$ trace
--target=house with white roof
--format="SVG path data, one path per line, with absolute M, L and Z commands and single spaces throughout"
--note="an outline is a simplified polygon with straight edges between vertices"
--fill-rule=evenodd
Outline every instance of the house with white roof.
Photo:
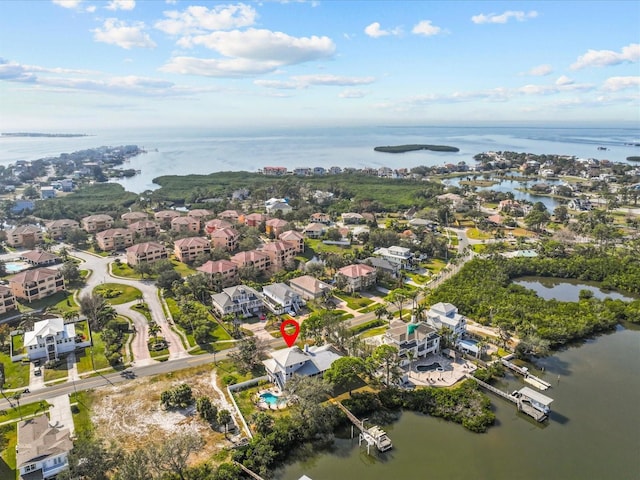
M 466 331 L 466 318 L 458 313 L 458 308 L 449 303 L 439 302 L 431 307 L 427 313 L 427 323 L 438 330 L 444 327 L 447 327 L 451 329 L 454 342 L 462 337 L 462 336 Z
M 409 248 L 398 246 L 392 246 L 387 248 L 379 248 L 374 251 L 374 255 L 382 258 L 391 263 L 398 265 L 402 269 L 409 270 L 413 269 L 413 254 Z
M 280 390 L 284 389 L 287 381 L 291 379 L 293 375 L 311 376 L 320 375 L 330 368 L 334 361 L 335 361 L 343 356 L 335 350 L 333 346 L 328 344 L 323 346 L 315 346 L 309 347 L 307 344 L 303 350 L 296 346 L 284 349 L 273 351 L 269 353 L 270 358 L 263 361 L 269 380 L 275 384 Z
M 249 317 L 258 314 L 263 309 L 263 300 L 261 295 L 254 289 L 245 285 L 238 285 L 222 289 L 221 293 L 212 295 L 212 303 L 215 310 L 222 316 L 230 314 L 236 314 L 242 317 Z
M 295 315 L 305 304 L 305 302 L 300 294 L 284 283 L 275 283 L 263 287 L 262 293 L 265 306 L 274 314 L 280 314 L 287 313 Z
M 48 416 L 44 414 L 33 418 L 19 422 L 17 430 L 16 461 L 16 466 L 19 472 L 21 480 L 41 480 L 53 478 L 68 467 L 68 455 L 73 447 L 70 429 L 50 425 Z
M 76 345 L 76 338 L 75 325 L 72 323 L 65 324 L 61 316 L 36 322 L 35 323 L 32 331 L 26 331 L 24 334 L 24 346 L 26 354 L 30 360 L 36 359 L 57 360 L 60 355 L 75 351 Z

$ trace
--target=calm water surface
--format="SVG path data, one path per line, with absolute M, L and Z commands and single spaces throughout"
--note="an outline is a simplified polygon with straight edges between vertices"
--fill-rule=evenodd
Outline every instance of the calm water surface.
M 630 296 L 614 291 L 604 290 L 600 288 L 598 282 L 589 282 L 565 279 L 531 276 L 519 277 L 514 283 L 535 291 L 537 295 L 547 300 L 553 299 L 574 302 L 579 300 L 579 294 L 581 290 L 587 290 L 592 292 L 594 297 L 600 299 L 608 298 L 626 301 L 631 301 L 635 299 Z

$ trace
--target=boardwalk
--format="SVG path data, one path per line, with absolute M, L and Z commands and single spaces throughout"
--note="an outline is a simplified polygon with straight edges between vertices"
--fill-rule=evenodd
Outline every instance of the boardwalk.
M 233 463 L 238 466 L 247 474 L 251 477 L 256 480 L 265 480 L 265 479 L 249 469 L 245 467 L 245 466 L 238 462 L 234 461 Z
M 505 358 L 501 358 L 501 362 L 504 366 L 517 373 L 523 376 L 526 383 L 530 384 L 541 390 L 545 390 L 551 387 L 551 384 L 529 373 L 528 369 L 517 365 L 512 363 Z
M 359 419 L 354 415 L 345 407 L 339 402 L 335 401 L 334 403 L 342 410 L 355 427 L 356 427 L 360 430 L 359 439 L 360 445 L 363 440 L 367 442 L 367 451 L 369 454 L 369 449 L 372 444 L 380 451 L 383 452 L 392 449 L 392 442 L 384 430 L 377 426 L 373 426 L 369 428 L 366 428 L 363 421 Z

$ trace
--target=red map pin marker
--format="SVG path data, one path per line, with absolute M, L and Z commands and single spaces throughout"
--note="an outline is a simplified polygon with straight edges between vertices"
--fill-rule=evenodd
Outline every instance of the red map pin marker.
M 288 347 L 291 347 L 295 342 L 298 336 L 300 330 L 300 326 L 297 321 L 291 319 L 287 319 L 281 323 L 280 331 Z M 290 334 L 287 330 L 287 326 L 291 325 L 294 327 L 294 331 Z

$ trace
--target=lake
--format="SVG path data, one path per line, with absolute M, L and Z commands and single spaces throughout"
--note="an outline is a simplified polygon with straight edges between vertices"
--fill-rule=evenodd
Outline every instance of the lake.
M 366 449 L 358 446 L 357 440 L 339 439 L 334 452 L 311 455 L 280 470 L 275 478 L 279 480 L 296 480 L 304 474 L 315 480 L 354 479 L 380 480 L 399 479 L 431 479 L 510 478 L 524 480 L 585 478 L 628 480 L 640 478 L 640 463 L 637 455 L 640 450 L 640 383 L 637 378 L 640 365 L 640 332 L 619 327 L 616 331 L 568 348 L 538 362 L 539 369 L 531 368 L 532 372 L 552 383 L 552 388 L 544 393 L 553 398 L 551 419 L 542 425 L 517 412 L 514 405 L 489 393 L 497 418 L 497 424 L 484 434 L 474 434 L 455 424 L 411 412 L 404 412 L 399 421 L 385 427 L 395 447 L 389 454 L 367 456 Z M 509 374 L 505 380 L 495 385 L 507 392 L 522 386 L 521 380 Z
M 625 301 L 631 301 L 635 299 L 615 291 L 602 290 L 597 282 L 589 282 L 577 280 L 531 276 L 525 276 L 514 280 L 513 283 L 535 291 L 537 295 L 547 300 L 554 299 L 564 301 L 578 301 L 580 290 L 586 290 L 591 291 L 595 298 L 602 299 L 606 298 L 619 299 Z

